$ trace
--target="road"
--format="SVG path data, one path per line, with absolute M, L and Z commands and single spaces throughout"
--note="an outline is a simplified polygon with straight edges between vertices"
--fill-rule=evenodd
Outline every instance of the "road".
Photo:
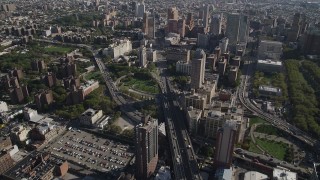
M 191 140 L 188 134 L 187 129 L 184 123 L 185 119 L 185 116 L 178 102 L 175 98 L 174 90 L 170 81 L 167 77 L 165 70 L 166 68 L 160 68 L 160 78 L 159 83 L 161 90 L 162 94 L 161 99 L 164 112 L 165 121 L 167 126 L 167 133 L 169 138 L 171 153 L 173 161 L 173 167 L 175 178 L 173 179 L 202 180 L 198 166 L 196 156 L 192 146 Z
M 251 77 L 253 73 L 253 69 L 254 63 L 252 60 L 249 60 L 245 62 L 246 72 L 242 77 L 241 83 L 238 89 L 237 94 L 238 98 L 244 107 L 254 113 L 259 117 L 269 122 L 275 127 L 289 133 L 294 137 L 300 140 L 313 148 L 317 143 L 318 145 L 318 141 L 307 134 L 307 133 L 302 131 L 284 120 L 265 112 L 259 108 L 254 105 L 249 99 L 248 94 L 248 81 Z

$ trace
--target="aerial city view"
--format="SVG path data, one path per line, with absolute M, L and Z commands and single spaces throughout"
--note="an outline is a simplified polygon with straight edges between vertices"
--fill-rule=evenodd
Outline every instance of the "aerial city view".
M 0 0 L 0 180 L 320 180 L 320 0 Z

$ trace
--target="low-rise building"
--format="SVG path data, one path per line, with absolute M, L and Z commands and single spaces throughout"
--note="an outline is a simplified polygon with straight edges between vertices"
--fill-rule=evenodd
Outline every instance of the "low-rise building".
M 78 88 L 77 89 L 75 85 L 73 85 L 68 95 L 67 100 L 66 99 L 67 104 L 77 104 L 83 102 L 86 96 L 90 94 L 93 91 L 98 88 L 99 88 L 99 82 L 97 81 L 90 80 L 86 82 L 86 83 L 82 85 Z
M 80 124 L 87 126 L 91 126 L 95 124 L 103 115 L 102 110 L 95 110 L 90 108 L 88 109 L 83 113 L 82 114 L 79 118 Z
M 263 97 L 281 96 L 282 96 L 282 92 L 280 88 L 269 86 L 265 86 L 261 85 L 260 87 L 259 85 L 259 95 Z
M 258 71 L 269 73 L 277 72 L 281 72 L 283 70 L 282 67 L 282 62 L 280 61 L 268 59 L 264 60 L 258 60 L 257 63 L 257 67 L 256 67 Z
M 25 144 L 23 143 L 27 140 L 28 136 L 29 131 L 30 133 L 31 128 L 27 126 L 19 125 L 15 127 L 11 130 L 10 136 L 12 143 L 20 145 L 18 144 Z
M 33 179 L 50 180 L 56 178 L 60 178 L 64 176 L 68 171 L 69 166 L 67 161 L 61 159 L 55 156 L 45 152 L 41 152 L 35 151 L 14 166 L 9 170 L 3 174 L 3 178 L 6 180 L 14 180 Z
M 245 173 L 244 176 L 244 180 L 265 180 L 269 179 L 267 175 L 254 171 L 249 171 Z
M 0 113 L 3 112 L 4 112 L 8 111 L 8 107 L 6 102 L 2 101 L 0 101 Z
M 0 176 L 5 172 L 11 168 L 12 166 L 13 168 L 14 162 L 9 153 L 10 152 L 4 151 L 0 151 Z
M 58 134 L 59 132 L 56 125 L 48 123 L 43 123 L 32 129 L 29 133 L 29 135 L 30 139 L 36 142 L 38 141 L 42 142 L 46 142 L 50 140 Z
M 273 171 L 273 179 L 277 179 L 282 180 L 282 179 L 291 180 L 296 180 L 298 179 L 297 174 L 298 173 L 292 172 L 284 168 L 274 168 Z
M 274 59 L 280 59 L 283 52 L 282 49 L 283 51 L 282 43 L 278 41 L 262 40 L 261 40 L 259 44 L 258 51 L 258 57 L 261 59 L 269 59 L 267 58 Z
M 109 57 L 116 59 L 132 51 L 132 42 L 129 40 L 121 40 L 111 45 L 103 50 L 103 55 L 107 56 L 111 56 Z

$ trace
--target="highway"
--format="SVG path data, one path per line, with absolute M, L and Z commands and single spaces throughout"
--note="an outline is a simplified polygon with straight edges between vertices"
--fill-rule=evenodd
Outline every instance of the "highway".
M 249 110 L 254 113 L 259 117 L 271 123 L 275 127 L 285 131 L 289 133 L 293 136 L 307 144 L 313 147 L 318 143 L 317 140 L 311 137 L 306 133 L 297 128 L 293 125 L 290 124 L 284 120 L 265 112 L 256 106 L 249 100 L 248 95 L 248 89 L 249 89 L 247 85 L 248 79 L 250 79 L 252 74 L 253 69 L 252 66 L 254 65 L 253 61 L 246 61 L 246 67 L 247 67 L 245 75 L 242 76 L 242 80 L 237 92 L 237 96 L 243 106 Z
M 141 120 L 142 115 L 133 108 L 126 99 L 123 98 L 120 92 L 118 92 L 118 90 L 114 83 L 113 83 L 108 71 L 104 64 L 98 56 L 97 58 L 97 54 L 94 54 L 95 62 L 96 62 L 105 81 L 108 91 L 112 98 L 120 108 L 121 112 L 128 116 L 130 119 L 134 121 L 133 124 L 139 124 Z
M 169 138 L 171 153 L 173 161 L 173 167 L 175 179 L 200 180 L 202 179 L 198 166 L 196 156 L 191 143 L 191 140 L 188 134 L 187 129 L 184 123 L 185 119 L 185 116 L 178 102 L 175 98 L 174 90 L 169 79 L 168 79 L 166 75 L 165 70 L 160 68 L 160 72 L 161 76 L 159 84 L 161 89 L 162 95 L 161 99 L 164 112 L 165 120 L 167 127 L 167 133 Z

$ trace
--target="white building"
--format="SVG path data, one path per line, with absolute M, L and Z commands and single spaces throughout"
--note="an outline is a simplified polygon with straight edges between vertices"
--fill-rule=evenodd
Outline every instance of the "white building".
M 266 72 L 270 73 L 275 72 L 281 72 L 282 70 L 282 62 L 280 61 L 268 59 L 264 60 L 258 60 L 257 63 L 257 70 L 262 72 Z
M 132 51 L 132 42 L 129 40 L 120 40 L 120 41 L 111 45 L 103 50 L 103 55 L 112 57 L 112 58 L 116 59 Z
M 190 75 L 191 73 L 191 64 L 187 62 L 183 61 L 178 61 L 176 64 L 176 72 L 185 73 L 183 74 Z
M 147 52 L 147 60 L 151 62 L 156 62 L 157 60 L 157 51 L 152 49 L 148 49 Z
M 110 119 L 111 119 L 109 116 L 107 117 L 98 123 L 97 126 L 98 127 L 101 129 L 103 129 L 107 126 Z
M 283 51 L 282 44 L 281 42 L 277 41 L 261 40 L 263 41 L 260 41 L 258 49 L 258 57 L 261 59 L 272 59 L 277 60 L 281 58 L 282 52 Z
M 143 47 L 140 47 L 138 55 L 140 66 L 140 67 L 145 68 L 147 65 L 147 60 L 146 47 L 142 46 Z
M 45 117 L 43 116 L 38 114 L 37 110 L 36 110 L 29 108 L 25 108 L 23 112 L 24 116 L 25 119 L 29 121 L 37 123 L 38 122 Z
M 298 179 L 297 177 L 297 173 L 293 172 L 290 171 L 284 168 L 274 168 L 273 173 L 273 179 L 280 180 L 294 180 Z
M 7 105 L 6 102 L 2 101 L 0 101 L 0 112 L 5 112 L 9 110 Z
M 102 110 L 95 110 L 90 108 L 88 109 L 83 113 L 82 114 L 79 118 L 80 124 L 88 126 L 91 126 L 97 122 L 103 115 Z
M 265 86 L 261 85 L 263 86 L 259 86 L 259 92 L 260 96 L 268 97 L 269 96 L 281 96 L 282 94 L 282 92 L 280 88 L 269 86 Z
M 13 144 L 18 144 L 22 142 L 27 140 L 28 134 L 31 129 L 30 127 L 27 127 L 20 125 L 16 127 L 14 127 L 11 131 L 10 137 L 11 139 Z
M 244 180 L 267 180 L 268 178 L 268 176 L 264 174 L 254 171 L 249 171 L 245 173 L 244 176 Z

